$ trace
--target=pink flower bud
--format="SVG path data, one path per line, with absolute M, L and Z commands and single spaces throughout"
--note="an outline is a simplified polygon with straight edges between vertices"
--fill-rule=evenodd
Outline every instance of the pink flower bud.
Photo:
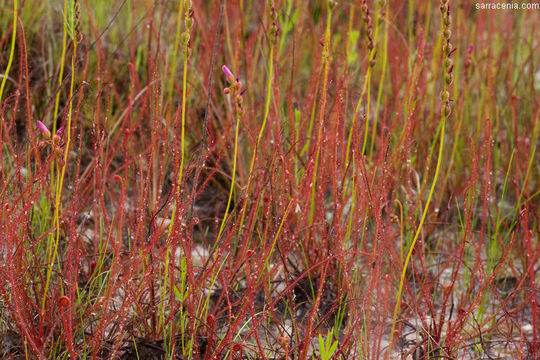
M 51 134 L 49 130 L 46 126 L 46 125 L 41 122 L 42 121 L 37 120 L 37 124 L 40 130 L 44 136 L 49 137 L 51 136 Z
M 234 81 L 234 76 L 230 69 L 225 65 L 223 65 L 222 68 L 222 70 L 226 76 L 228 81 L 231 83 Z
M 229 68 L 225 65 L 223 65 L 222 68 L 223 71 L 227 77 L 229 77 L 233 76 L 233 75 Z

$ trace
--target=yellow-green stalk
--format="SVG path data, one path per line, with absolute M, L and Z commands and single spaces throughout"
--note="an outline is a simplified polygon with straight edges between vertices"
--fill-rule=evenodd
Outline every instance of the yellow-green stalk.
M 168 244 L 170 241 L 178 209 L 178 201 L 182 184 L 185 155 L 185 131 L 186 111 L 187 89 L 188 61 L 191 54 L 190 43 L 190 32 L 193 24 L 192 13 L 192 7 L 191 0 L 183 0 L 179 10 L 179 17 L 182 9 L 185 9 L 184 19 L 185 29 L 181 36 L 183 44 L 183 64 L 182 87 L 181 116 L 181 156 L 176 187 L 176 195 L 173 207 L 170 224 L 168 229 L 167 242 Z M 168 248 L 165 255 L 164 270 L 163 290 L 164 297 L 167 292 L 167 287 L 170 286 L 169 293 L 174 292 L 174 284 L 168 284 L 171 251 Z M 160 326 L 165 326 L 165 308 L 162 306 L 160 310 Z M 175 63 L 177 49 L 175 49 L 174 60 Z M 173 349 L 174 351 L 174 342 L 171 338 Z M 177 36 L 178 38 L 179 25 L 177 28 Z
M 313 221 L 313 217 L 315 209 L 316 180 L 318 169 L 318 165 L 320 153 L 320 144 L 322 136 L 323 122 L 325 112 L 327 89 L 328 77 L 330 58 L 331 21 L 332 10 L 336 6 L 336 2 L 332 0 L 327 0 L 327 8 L 328 12 L 326 24 L 323 48 L 322 56 L 323 64 L 323 80 L 321 96 L 321 106 L 319 112 L 319 126 L 316 144 L 315 162 L 313 172 L 313 177 L 311 185 L 311 198 L 310 203 L 309 224 L 311 225 Z
M 274 48 L 277 43 L 279 33 L 278 20 L 274 2 L 270 1 L 270 19 L 272 23 L 269 36 L 270 42 L 269 67 L 266 92 L 266 99 L 264 111 L 263 121 L 257 138 L 257 142 L 254 150 L 250 164 L 248 180 L 245 192 L 246 194 L 246 199 L 244 203 L 244 209 L 240 221 L 239 230 L 241 232 L 246 213 L 245 204 L 246 204 L 253 176 L 253 170 L 256 157 L 269 115 L 271 99 L 272 99 L 272 91 L 274 60 Z
M 181 20 L 184 7 L 184 1 L 180 1 L 180 4 L 177 15 L 177 23 L 175 41 L 173 51 L 173 55 L 171 65 L 171 70 L 168 88 L 168 92 L 167 105 L 170 105 L 174 87 L 174 81 L 176 73 L 177 63 L 177 56 L 181 38 L 181 33 L 182 35 L 181 28 L 182 22 Z
M 52 134 L 56 134 L 57 128 L 56 117 L 57 119 L 59 108 L 60 96 L 61 92 L 60 89 L 63 79 L 64 70 L 65 64 L 65 58 L 67 46 L 67 39 L 68 31 L 66 25 L 63 28 L 62 46 L 61 57 L 59 67 L 58 86 L 59 88 L 56 94 L 55 103 L 52 120 Z M 50 171 L 51 184 L 51 188 L 55 188 L 56 184 L 53 182 L 56 162 L 51 162 Z M 68 10 L 68 0 L 64 0 L 64 13 L 67 14 Z
M 362 154 L 364 154 L 367 142 L 367 137 L 369 129 L 370 93 L 370 88 L 372 69 L 375 64 L 376 49 L 375 45 L 378 35 L 378 25 L 375 31 L 375 38 L 373 35 L 373 28 L 372 21 L 366 0 L 364 0 L 361 6 L 363 19 L 366 24 L 368 40 L 368 49 L 369 53 L 368 58 L 368 67 L 365 79 L 361 93 L 354 111 L 352 123 L 353 123 L 353 129 L 364 96 L 367 94 L 367 98 L 365 116 L 365 128 L 362 149 Z M 350 148 L 351 148 L 352 138 L 353 131 L 350 131 L 347 142 L 345 163 L 348 165 Z
M 384 85 L 383 87 L 385 77 L 388 60 L 387 47 L 388 49 L 388 25 L 389 21 L 388 14 L 389 13 L 386 8 L 387 2 L 384 0 L 379 0 L 379 14 L 377 28 L 375 37 L 377 40 L 379 26 L 381 26 L 384 21 L 384 39 L 383 46 L 382 63 L 382 67 L 379 82 L 379 87 L 377 95 L 377 99 L 375 107 L 373 124 L 373 128 L 370 141 L 370 154 L 374 153 L 373 152 L 378 120 L 378 114 L 383 92 Z
M 361 93 L 354 111 L 352 123 L 354 131 L 357 114 L 358 114 L 363 98 L 367 93 L 367 98 L 365 116 L 365 128 L 362 149 L 362 154 L 364 154 L 366 148 L 368 131 L 369 131 L 370 93 L 370 88 L 372 69 L 375 64 L 376 49 L 375 45 L 378 35 L 378 25 L 375 31 L 375 38 L 373 34 L 373 25 L 368 6 L 366 0 L 363 0 L 361 5 L 363 21 L 365 22 L 367 28 L 368 46 L 368 67 Z M 347 142 L 345 163 L 348 164 L 350 151 L 352 142 L 352 137 L 353 131 L 350 131 Z
M 424 222 L 426 218 L 429 207 L 438 178 L 443 154 L 445 126 L 447 120 L 451 114 L 451 101 L 448 89 L 453 82 L 453 64 L 451 57 L 454 50 L 450 41 L 451 35 L 451 18 L 449 4 L 449 0 L 441 0 L 440 6 L 442 18 L 441 32 L 441 36 L 443 40 L 443 89 L 441 93 L 441 102 L 442 100 L 441 113 L 440 134 L 438 155 L 436 168 L 433 180 L 425 207 L 419 224 L 407 254 L 401 275 L 393 317 L 389 346 L 386 359 L 390 357 L 397 317 L 400 306 L 401 296 L 405 279 L 407 267 L 410 260 L 416 243 L 418 239 Z
M 227 219 L 235 186 L 236 172 L 238 148 L 239 125 L 243 113 L 242 100 L 243 91 L 241 82 L 239 80 L 235 80 L 230 70 L 224 65 L 222 68 L 227 77 L 227 79 L 231 85 L 230 87 L 225 89 L 225 92 L 230 94 L 233 99 L 234 103 L 235 128 L 235 130 L 233 160 L 233 167 L 231 177 L 231 184 L 227 204 L 223 218 L 221 223 L 216 242 L 217 243 L 221 236 Z
M 64 28 L 71 38 L 73 45 L 73 52 L 71 62 L 71 74 L 66 128 L 67 130 L 67 137 L 64 152 L 63 161 L 59 165 L 56 176 L 55 204 L 54 217 L 54 223 L 56 228 L 56 232 L 48 238 L 47 272 L 45 285 L 42 302 L 42 312 L 44 312 L 46 303 L 48 289 L 50 285 L 51 276 L 58 249 L 60 234 L 61 200 L 63 184 L 70 149 L 71 139 L 71 128 L 74 88 L 76 72 L 76 62 L 78 41 L 80 36 L 79 9 L 79 4 L 78 0 L 69 0 L 67 9 L 66 18 L 64 22 Z
M 13 17 L 13 27 L 11 43 L 10 52 L 7 67 L 0 86 L 0 105 L 2 100 L 3 92 L 9 73 L 12 62 L 13 61 L 15 44 L 16 39 L 17 21 L 17 8 L 18 8 L 17 4 L 17 0 L 14 0 Z

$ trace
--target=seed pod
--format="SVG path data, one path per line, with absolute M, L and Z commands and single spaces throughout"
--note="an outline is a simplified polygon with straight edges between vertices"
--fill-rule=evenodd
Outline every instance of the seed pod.
M 450 26 L 450 25 L 452 22 L 451 16 L 448 15 L 448 16 L 444 18 L 444 22 L 445 26 Z
M 445 81 L 447 85 L 451 85 L 453 83 L 454 75 L 451 73 L 445 75 Z
M 445 68 L 449 68 L 452 64 L 452 60 L 448 58 L 445 58 L 444 61 Z
M 189 42 L 190 38 L 190 36 L 188 32 L 184 32 L 181 37 L 182 37 L 182 40 L 184 44 L 187 44 Z
M 446 39 L 450 38 L 451 34 L 451 32 L 450 28 L 446 28 L 444 32 L 444 35 Z
M 449 98 L 449 92 L 447 91 L 443 91 L 440 93 L 440 97 L 443 102 L 447 101 Z
M 444 107 L 444 115 L 447 119 L 450 115 L 452 110 L 449 102 L 447 101 Z

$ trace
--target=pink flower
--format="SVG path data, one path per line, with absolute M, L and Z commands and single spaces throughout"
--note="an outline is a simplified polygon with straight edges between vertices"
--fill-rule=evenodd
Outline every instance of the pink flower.
M 225 65 L 223 65 L 222 68 L 222 70 L 226 76 L 228 81 L 231 83 L 234 81 L 234 76 L 230 69 Z
M 42 121 L 37 120 L 37 124 L 40 130 L 44 136 L 49 137 L 51 136 L 51 134 L 49 130 L 46 126 L 46 125 L 41 122 Z

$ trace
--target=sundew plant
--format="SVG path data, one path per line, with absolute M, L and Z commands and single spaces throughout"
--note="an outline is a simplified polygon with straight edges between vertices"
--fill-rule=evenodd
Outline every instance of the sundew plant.
M 540 359 L 540 45 L 540 3 L 533 1 L 512 3 L 478 0 L 83 0 L 3 0 L 0 11 L 0 359 L 179 359 L 183 360 L 478 359 Z

